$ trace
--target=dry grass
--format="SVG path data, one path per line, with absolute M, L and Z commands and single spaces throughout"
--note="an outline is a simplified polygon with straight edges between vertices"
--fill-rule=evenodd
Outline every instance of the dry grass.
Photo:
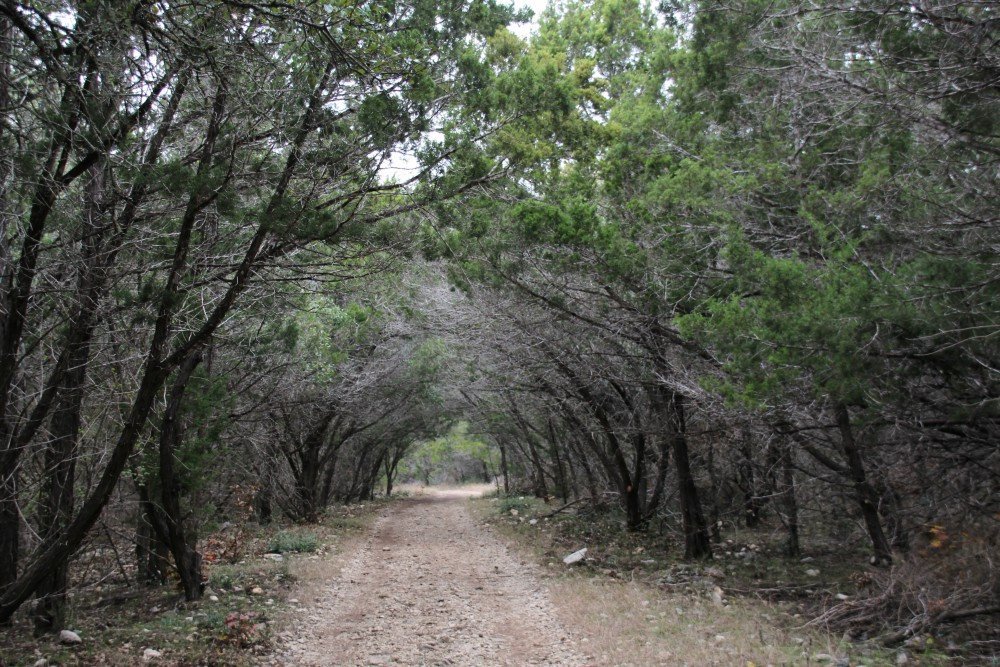
M 565 626 L 576 630 L 587 641 L 584 645 L 597 663 L 604 665 L 685 665 L 698 666 L 721 665 L 803 665 L 815 654 L 840 655 L 835 642 L 814 632 L 791 631 L 780 626 L 775 620 L 784 613 L 763 602 L 734 601 L 722 606 L 697 597 L 661 593 L 641 583 L 592 578 L 586 575 L 567 575 L 552 581 L 549 587 L 552 599 Z
M 715 579 L 722 588 L 747 586 L 747 579 L 731 574 L 732 559 L 723 556 L 713 563 L 692 566 L 665 556 L 665 545 L 657 534 L 623 534 L 618 524 L 603 526 L 600 518 L 559 515 L 558 520 L 530 522 L 532 518 L 543 516 L 552 508 L 535 505 L 534 501 L 473 500 L 473 511 L 524 556 L 543 563 L 551 598 L 565 627 L 583 641 L 580 645 L 597 665 L 751 666 L 808 665 L 895 666 L 898 652 L 872 645 L 850 642 L 819 627 L 807 627 L 809 600 L 779 601 L 725 592 L 722 605 L 713 599 L 714 582 L 705 572 L 726 570 L 726 575 Z M 807 566 L 778 559 L 762 560 L 756 566 L 794 586 Z M 591 547 L 586 562 L 568 569 L 560 557 L 583 546 Z M 908 665 L 943 664 L 932 657 L 907 652 Z

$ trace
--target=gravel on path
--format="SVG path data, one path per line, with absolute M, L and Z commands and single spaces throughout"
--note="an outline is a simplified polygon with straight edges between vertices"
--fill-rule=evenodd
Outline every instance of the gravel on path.
M 560 624 L 534 564 L 524 563 L 509 552 L 504 545 L 475 522 L 465 505 L 469 492 L 430 490 L 424 494 L 391 506 L 375 525 L 373 534 L 339 573 L 333 572 L 327 581 L 316 582 L 310 603 L 285 638 L 286 648 L 278 664 L 311 665 L 584 665 L 588 662 L 576 649 L 576 641 Z

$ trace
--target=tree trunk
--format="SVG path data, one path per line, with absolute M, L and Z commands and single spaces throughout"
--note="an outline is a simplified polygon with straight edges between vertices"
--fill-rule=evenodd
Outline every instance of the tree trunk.
M 63 531 L 72 518 L 74 507 L 75 467 L 80 436 L 83 395 L 99 304 L 106 289 L 108 264 L 116 254 L 105 246 L 111 223 L 105 211 L 104 159 L 92 164 L 85 190 L 85 208 L 81 239 L 82 255 L 74 305 L 64 348 L 67 362 L 51 419 L 51 435 L 44 452 L 45 478 L 39 510 L 39 534 L 45 540 Z M 68 562 L 52 568 L 36 592 L 37 601 L 33 613 L 35 635 L 64 629 L 68 569 Z
M 683 397 L 674 391 L 668 402 L 668 420 L 672 426 L 670 436 L 677 475 L 679 498 L 685 538 L 685 559 L 712 559 L 712 551 L 708 532 L 702 511 L 697 489 L 691 471 L 688 446 L 685 433 L 686 427 Z
M 139 509 L 136 528 L 136 544 L 135 549 L 137 568 L 137 579 L 141 586 L 158 586 L 166 583 L 169 567 L 169 549 L 163 540 L 159 537 L 160 532 L 165 532 L 165 527 L 158 531 L 154 528 L 155 523 L 163 519 L 157 514 L 157 510 L 149 498 L 149 491 L 147 485 L 140 485 L 138 489 L 139 499 Z
M 66 528 L 72 517 L 74 506 L 75 469 L 81 418 L 82 390 L 89 353 L 89 346 L 79 349 L 71 360 L 71 370 L 66 375 L 66 385 L 61 394 L 59 404 L 52 416 L 51 439 L 44 452 L 45 478 L 39 513 L 39 535 L 44 539 L 51 539 Z M 36 601 L 32 614 L 36 636 L 63 629 L 66 621 L 66 594 L 68 585 L 69 563 L 65 561 L 50 569 L 36 591 Z
M 0 449 L 0 595 L 16 579 L 19 561 L 20 531 L 21 521 L 17 503 L 18 485 L 20 470 L 15 462 L 12 466 L 6 459 L 14 456 L 17 452 L 8 452 L 5 444 Z M 7 132 L 7 124 L 0 124 L 0 209 L 0 283 L 6 283 L 5 277 L 10 271 L 10 253 L 7 227 L 8 221 L 8 203 L 9 193 L 7 188 L 13 168 L 14 143 Z M 8 84 L 10 80 L 11 26 L 7 17 L 0 17 L 0 109 L 10 109 Z M 7 427 L 5 415 L 0 414 L 0 443 L 8 443 L 11 434 Z
M 841 444 L 850 478 L 855 491 L 856 500 L 860 508 L 872 546 L 874 554 L 874 563 L 878 565 L 886 565 L 892 562 L 891 548 L 883 530 L 878 510 L 878 495 L 867 479 L 861 452 L 855 440 L 848 409 L 845 405 L 838 403 L 834 408 L 835 418 L 841 438 Z
M 782 516 L 787 532 L 787 538 L 785 548 L 785 554 L 792 559 L 800 555 L 800 548 L 798 514 L 798 509 L 794 476 L 793 451 L 786 441 L 779 444 L 780 450 L 781 481 L 780 489 Z
M 503 480 L 503 488 L 504 496 L 507 497 L 510 495 L 510 483 L 506 447 L 500 439 L 498 443 L 500 451 L 501 469 Z
M 21 519 L 17 501 L 20 472 L 20 468 L 16 468 L 0 479 L 0 596 L 9 585 L 15 581 L 18 573 Z
M 752 448 L 749 438 L 744 435 L 740 439 L 740 457 L 738 467 L 739 486 L 743 496 L 743 511 L 746 528 L 757 528 L 760 524 L 761 503 L 757 493 Z
M 178 370 L 168 398 L 160 428 L 159 449 L 159 467 L 162 508 L 166 530 L 165 540 L 173 556 L 187 601 L 200 599 L 202 592 L 202 557 L 195 549 L 196 537 L 186 528 L 181 505 L 182 482 L 176 475 L 174 465 L 175 452 L 183 437 L 183 426 L 181 422 L 181 408 L 186 391 L 195 370 L 202 360 L 202 350 L 197 350 L 188 356 Z

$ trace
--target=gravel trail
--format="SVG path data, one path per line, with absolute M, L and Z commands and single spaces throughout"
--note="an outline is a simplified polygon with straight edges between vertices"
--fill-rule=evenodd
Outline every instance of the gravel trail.
M 393 506 L 377 521 L 372 535 L 339 573 L 333 571 L 328 581 L 316 583 L 310 608 L 304 611 L 295 632 L 286 638 L 288 647 L 280 659 L 285 665 L 584 665 L 588 662 L 575 648 L 575 641 L 560 625 L 534 565 L 522 562 L 473 520 L 464 503 L 470 492 L 435 490 Z

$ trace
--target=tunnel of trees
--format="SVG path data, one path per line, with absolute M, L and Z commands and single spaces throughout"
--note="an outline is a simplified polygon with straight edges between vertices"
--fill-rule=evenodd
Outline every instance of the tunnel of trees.
M 814 535 L 842 535 L 846 557 L 873 565 L 877 583 L 899 581 L 888 572 L 937 572 L 938 618 L 1000 605 L 1000 337 L 997 191 L 1000 150 L 1000 7 L 995 3 L 778 0 L 685 1 L 565 0 L 542 13 L 531 36 L 514 29 L 529 17 L 495 0 L 334 2 L 4 0 L 0 16 L 0 622 L 29 613 L 39 633 L 63 628 L 76 559 L 111 542 L 134 558 L 135 585 L 159 585 L 174 570 L 189 600 L 203 594 L 199 540 L 212 522 L 247 519 L 238 510 L 248 498 L 256 521 L 316 522 L 327 507 L 392 492 L 393 482 L 487 480 L 504 493 L 586 503 L 621 516 L 621 531 L 665 531 L 686 559 L 711 559 L 720 533 L 735 526 L 781 531 L 790 558 Z

